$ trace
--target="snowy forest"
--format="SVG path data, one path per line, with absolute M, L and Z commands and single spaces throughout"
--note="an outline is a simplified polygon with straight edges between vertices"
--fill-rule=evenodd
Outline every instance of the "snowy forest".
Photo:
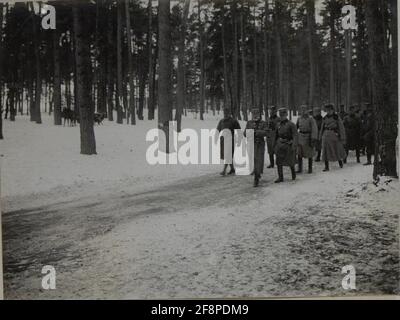
M 306 1 L 270 0 L 189 0 L 181 1 L 97 0 L 93 1 L 48 1 L 56 10 L 56 29 L 41 29 L 42 16 L 32 3 L 0 4 L 1 20 L 0 78 L 2 118 L 12 121 L 19 115 L 30 115 L 30 120 L 40 124 L 42 113 L 53 114 L 55 125 L 62 125 L 62 108 L 72 110 L 81 120 L 81 154 L 96 154 L 93 120 L 94 112 L 106 115 L 108 120 L 133 125 L 146 118 L 165 125 L 170 120 L 176 120 L 180 131 L 182 115 L 193 111 L 201 122 L 205 114 L 218 112 L 227 105 L 237 119 L 247 120 L 250 108 L 257 106 L 266 116 L 268 105 L 286 106 L 295 114 L 299 105 L 320 106 L 329 102 L 335 105 L 338 112 L 368 102 L 373 104 L 377 118 L 376 138 L 376 152 L 381 154 L 381 166 L 375 169 L 395 176 L 395 144 L 397 133 L 397 1 L 337 0 Z M 347 3 L 355 7 L 356 28 L 344 30 L 342 24 L 347 13 L 341 10 Z M 4 137 L 0 121 L 0 138 Z
M 400 288 L 398 148 L 398 29 L 396 0 L 87 0 L 35 1 L 0 1 L 0 152 L 1 230 L 4 272 L 4 295 L 6 299 L 110 299 L 286 297 L 399 294 Z M 187 157 L 189 130 L 200 138 L 193 154 L 202 159 L 203 130 L 208 134 L 204 139 L 213 140 L 210 133 L 226 123 L 244 133 L 234 155 L 244 157 L 239 149 L 250 140 L 245 130 L 261 131 L 261 138 L 254 139 L 254 161 L 231 164 L 214 163 L 192 162 L 149 162 L 147 154 L 161 139 L 149 145 L 148 132 L 173 133 L 178 148 L 167 154 Z M 42 288 L 43 266 L 56 269 L 56 291 Z M 356 272 L 356 289 L 343 288 L 344 269 Z M 214 148 L 224 150 L 214 135 Z

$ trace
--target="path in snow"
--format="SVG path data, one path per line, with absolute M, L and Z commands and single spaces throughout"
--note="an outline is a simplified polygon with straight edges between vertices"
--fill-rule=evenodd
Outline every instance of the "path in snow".
M 399 293 L 399 242 L 397 189 L 376 192 L 376 187 L 367 183 L 370 179 L 370 168 L 351 163 L 342 170 L 335 168 L 324 174 L 320 163 L 312 175 L 302 174 L 296 182 L 289 181 L 278 185 L 271 183 L 276 177 L 275 170 L 265 169 L 265 177 L 260 188 L 252 188 L 252 178 L 247 176 L 220 177 L 216 174 L 190 178 L 138 192 L 136 187 L 120 190 L 116 184 L 114 191 L 106 194 L 55 203 L 39 207 L 28 207 L 3 213 L 3 224 L 5 279 L 5 298 L 153 298 L 269 296 L 327 295 L 350 294 L 341 288 L 342 275 L 341 270 L 344 265 L 353 264 L 357 272 L 357 294 Z M 57 290 L 41 291 L 41 267 L 48 264 L 57 269 Z M 39 194 L 36 203 L 47 203 L 46 194 Z

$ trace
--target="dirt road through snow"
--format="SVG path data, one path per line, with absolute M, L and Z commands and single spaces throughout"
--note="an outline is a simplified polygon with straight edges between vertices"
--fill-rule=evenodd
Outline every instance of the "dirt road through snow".
M 275 171 L 267 168 L 260 188 L 252 188 L 252 178 L 247 176 L 225 177 L 209 174 L 168 183 L 156 188 L 138 190 L 137 186 L 121 190 L 116 184 L 114 191 L 87 197 L 57 201 L 44 206 L 26 206 L 19 208 L 14 199 L 12 204 L 5 202 L 3 217 L 3 240 L 5 275 L 5 298 L 192 298 L 205 297 L 278 296 L 399 293 L 399 245 L 398 214 L 399 200 L 393 196 L 396 182 L 389 183 L 381 192 L 370 182 L 370 168 L 351 163 L 343 169 L 334 168 L 328 173 L 322 173 L 320 163 L 312 175 L 302 174 L 295 183 L 289 180 L 282 184 L 274 185 Z M 342 266 L 352 264 L 357 272 L 357 290 L 350 292 L 342 290 Z M 42 265 L 53 265 L 57 272 L 57 290 L 41 290 Z M 47 195 L 37 194 L 36 204 Z

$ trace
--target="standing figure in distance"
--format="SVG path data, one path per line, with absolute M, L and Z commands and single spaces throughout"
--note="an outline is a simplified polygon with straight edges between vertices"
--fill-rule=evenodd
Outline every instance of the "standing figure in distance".
M 298 160 L 298 173 L 302 173 L 303 169 L 303 158 L 308 158 L 308 173 L 312 173 L 313 159 L 315 151 L 314 148 L 318 139 L 318 131 L 316 122 L 313 117 L 309 115 L 308 107 L 304 105 L 300 107 L 300 115 L 297 120 L 296 126 L 298 130 L 298 146 L 297 150 Z
M 320 135 L 322 124 L 323 118 L 321 114 L 321 109 L 317 107 L 313 109 L 313 117 L 317 124 L 318 136 Z M 317 152 L 317 156 L 315 160 L 316 162 L 320 162 L 321 160 L 321 149 L 322 151 L 321 141 L 318 139 L 316 143 L 316 144 L 315 148 Z
M 367 161 L 364 165 L 371 165 L 372 163 L 371 159 L 373 154 L 374 154 L 375 144 L 375 119 L 372 105 L 370 103 L 366 103 L 366 114 L 363 125 L 362 133 L 364 144 L 366 149 Z
M 252 108 L 252 120 L 248 121 L 246 125 L 245 135 L 246 137 L 246 130 L 251 129 L 255 130 L 254 131 L 254 187 L 258 187 L 264 165 L 265 149 L 265 138 L 267 135 L 267 129 L 268 131 L 267 123 L 261 119 L 261 111 L 257 108 Z
M 217 126 L 218 133 L 221 133 L 225 129 L 230 130 L 231 134 L 231 155 L 226 155 L 224 151 L 224 138 L 222 135 L 220 138 L 220 151 L 221 159 L 225 161 L 224 165 L 223 170 L 220 174 L 225 177 L 228 165 L 227 161 L 232 160 L 229 164 L 231 169 L 227 175 L 231 175 L 235 174 L 235 171 L 233 161 L 234 149 L 235 145 L 234 144 L 234 129 L 241 129 L 239 122 L 231 116 L 231 110 L 228 108 L 224 108 L 223 113 L 224 111 L 224 119 L 220 120 Z
M 278 178 L 275 182 L 276 184 L 284 181 L 283 173 L 283 166 L 288 166 L 291 168 L 292 180 L 296 179 L 295 167 L 297 143 L 298 139 L 296 125 L 292 122 L 287 119 L 288 113 L 287 108 L 279 108 L 279 114 L 280 120 L 276 132 L 277 140 L 276 138 L 275 147 L 276 161 L 278 172 Z
M 323 119 L 320 135 L 320 139 L 322 140 L 322 159 L 325 163 L 325 167 L 323 171 L 329 171 L 329 162 L 334 161 L 338 161 L 340 167 L 343 168 L 343 161 L 346 157 L 346 153 L 344 147 L 346 139 L 345 130 L 341 118 L 335 113 L 333 104 L 328 104 L 324 107 L 327 114 Z
M 270 165 L 266 168 L 274 168 L 275 161 L 274 160 L 274 148 L 276 137 L 276 129 L 279 122 L 279 118 L 277 114 L 277 109 L 274 105 L 269 107 L 269 112 L 270 114 L 267 120 L 268 131 L 267 132 L 267 146 L 269 157 Z
M 344 118 L 343 123 L 346 133 L 346 143 L 345 147 L 346 155 L 348 156 L 350 150 L 355 150 L 356 152 L 357 163 L 360 163 L 360 148 L 361 142 L 360 144 L 361 138 L 361 120 L 357 117 L 356 112 L 356 106 L 350 106 L 348 115 Z M 347 161 L 347 156 L 344 162 L 345 164 Z

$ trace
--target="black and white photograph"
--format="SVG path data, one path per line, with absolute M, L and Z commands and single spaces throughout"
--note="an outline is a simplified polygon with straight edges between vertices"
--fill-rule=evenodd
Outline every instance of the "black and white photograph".
M 362 297 L 395 298 L 400 296 L 400 205 L 399 162 L 398 5 L 397 0 L 66 0 L 54 1 L 0 0 L 0 201 L 1 217 L 0 247 L 3 275 L 3 296 L 5 300 L 226 299 L 353 298 Z M 154 313 L 164 314 L 161 306 Z

